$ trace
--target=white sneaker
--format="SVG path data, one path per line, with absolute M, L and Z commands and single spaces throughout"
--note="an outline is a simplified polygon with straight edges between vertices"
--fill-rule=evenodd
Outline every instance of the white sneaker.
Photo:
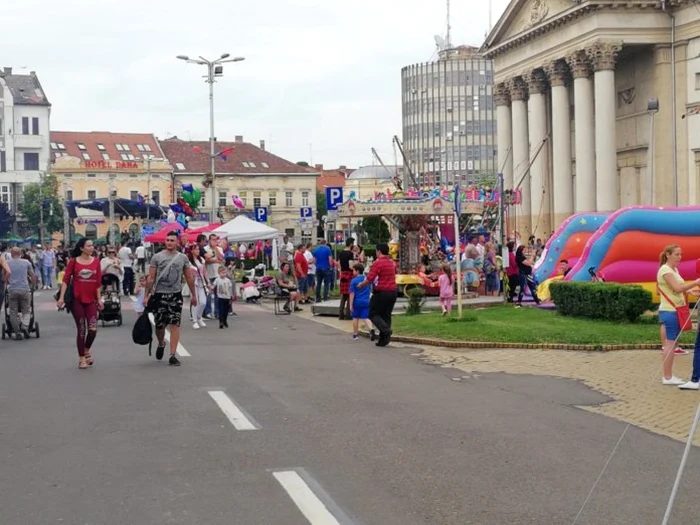
M 200 319 L 199 324 L 201 327 L 205 327 L 207 326 L 205 322 L 202 319 L 201 321 Z
M 662 378 L 662 383 L 663 385 L 667 385 L 678 386 L 683 384 L 687 382 L 675 376 L 672 376 L 670 379 Z
M 200 329 L 200 325 L 196 322 L 194 323 L 193 324 L 193 329 L 197 330 Z
M 681 385 L 679 385 L 679 389 L 688 390 L 700 390 L 700 383 L 698 382 L 689 381 Z

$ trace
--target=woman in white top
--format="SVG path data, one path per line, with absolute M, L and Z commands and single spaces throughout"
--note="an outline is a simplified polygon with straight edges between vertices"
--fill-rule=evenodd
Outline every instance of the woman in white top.
M 197 304 L 192 311 L 193 329 L 199 329 L 206 325 L 203 319 L 203 313 L 207 303 L 207 296 L 210 289 L 210 285 L 206 273 L 205 261 L 199 245 L 193 245 L 187 255 L 194 270 L 195 284 L 195 289 L 197 296 Z
M 686 304 L 685 294 L 692 289 L 700 285 L 700 278 L 687 284 L 679 273 L 678 268 L 682 258 L 680 246 L 673 244 L 666 247 L 660 255 L 660 268 L 657 274 L 657 285 L 660 297 L 659 320 L 661 327 L 663 377 L 662 384 L 667 385 L 681 385 L 686 383 L 672 374 L 673 366 L 675 344 L 681 332 L 676 309 Z

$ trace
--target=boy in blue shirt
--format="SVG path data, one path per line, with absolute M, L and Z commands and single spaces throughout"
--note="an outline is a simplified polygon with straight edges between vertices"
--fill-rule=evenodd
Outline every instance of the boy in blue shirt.
M 349 291 L 349 307 L 353 321 L 353 340 L 359 340 L 358 332 L 360 319 L 362 320 L 369 331 L 371 340 L 375 341 L 376 335 L 369 318 L 370 287 L 359 288 L 358 285 L 365 281 L 363 264 L 355 264 L 353 268 L 353 278 L 350 284 Z

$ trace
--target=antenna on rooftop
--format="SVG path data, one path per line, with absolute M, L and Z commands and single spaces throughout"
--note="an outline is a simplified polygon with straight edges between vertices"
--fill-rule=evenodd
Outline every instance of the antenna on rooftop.
M 452 47 L 451 36 L 451 21 L 450 4 L 450 0 L 446 0 L 447 10 L 447 31 L 446 36 L 445 43 L 448 49 Z

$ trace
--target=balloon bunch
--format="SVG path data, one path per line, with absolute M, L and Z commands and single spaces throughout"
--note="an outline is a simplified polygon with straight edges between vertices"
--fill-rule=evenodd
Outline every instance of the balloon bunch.
M 171 204 L 167 217 L 167 222 L 171 223 L 178 222 L 185 230 L 190 220 L 198 209 L 202 196 L 201 190 L 193 188 L 192 184 L 182 184 L 182 196 L 177 199 L 176 203 Z

